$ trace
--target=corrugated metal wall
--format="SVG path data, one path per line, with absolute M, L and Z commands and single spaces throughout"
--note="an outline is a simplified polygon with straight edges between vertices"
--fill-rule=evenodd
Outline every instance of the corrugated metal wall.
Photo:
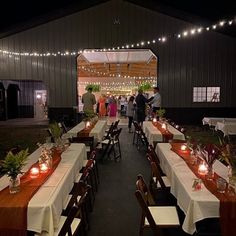
M 51 22 L 0 40 L 0 48 L 4 50 L 25 52 L 23 51 L 52 52 L 88 48 L 106 48 L 156 38 L 160 36 L 181 32 L 192 25 L 180 20 L 142 8 L 133 4 L 119 0 L 114 0 Z M 236 69 L 235 65 L 236 57 L 236 39 L 217 33 L 209 32 L 194 37 L 179 40 L 172 38 L 167 43 L 160 45 L 156 44 L 150 48 L 159 57 L 159 82 L 163 99 L 163 107 L 200 107 L 209 106 L 209 104 L 192 104 L 192 86 L 221 86 L 221 104 L 210 104 L 211 106 L 230 107 L 236 106 L 236 99 L 233 99 L 233 93 L 236 88 Z M 49 107 L 72 107 L 76 105 L 76 60 L 75 56 L 61 57 L 35 57 L 13 56 L 0 54 L 0 80 L 43 80 L 49 92 Z M 113 24 L 116 18 L 120 19 L 120 24 Z

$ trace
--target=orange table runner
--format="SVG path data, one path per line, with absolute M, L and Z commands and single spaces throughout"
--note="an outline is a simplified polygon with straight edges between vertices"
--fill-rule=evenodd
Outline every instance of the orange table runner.
M 27 235 L 27 207 L 30 200 L 37 191 L 46 181 L 54 171 L 60 162 L 61 158 L 60 153 L 54 152 L 53 155 L 53 164 L 51 169 L 46 173 L 40 173 L 39 177 L 34 179 L 30 178 L 30 170 L 33 167 L 38 167 L 38 162 L 32 165 L 31 168 L 21 177 L 20 192 L 13 194 L 9 194 L 9 187 L 7 187 L 0 192 L 0 236 L 20 236 Z
M 197 177 L 202 180 L 206 188 L 220 200 L 220 216 L 221 230 L 222 236 L 236 235 L 235 234 L 236 212 L 236 196 L 235 192 L 233 193 L 232 189 L 227 188 L 229 189 L 224 193 L 220 193 L 217 191 L 216 180 L 220 176 L 216 173 L 214 173 L 214 177 L 212 181 L 207 179 L 203 176 L 198 173 L 198 165 L 192 165 L 192 163 L 190 155 L 190 150 L 183 151 L 182 152 L 180 147 L 184 143 L 171 143 L 172 147 L 171 150 L 173 151 L 177 154 L 182 158 L 183 158 L 188 166 Z
M 152 122 L 152 123 L 161 133 L 163 138 L 163 142 L 170 142 L 168 141 L 173 139 L 173 134 L 167 129 L 163 129 L 161 123 L 157 122 Z
M 78 132 L 77 136 L 80 137 L 89 137 L 89 135 L 91 131 L 94 127 L 96 125 L 97 121 L 93 123 L 89 126 L 90 127 L 85 128 L 79 132 Z

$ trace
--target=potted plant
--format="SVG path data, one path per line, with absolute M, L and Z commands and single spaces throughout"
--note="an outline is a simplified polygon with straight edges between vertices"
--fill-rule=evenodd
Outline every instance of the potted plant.
M 160 109 L 156 111 L 157 117 L 158 115 L 160 122 L 162 120 L 166 112 L 167 111 L 163 108 L 160 108 Z
M 57 122 L 52 122 L 54 123 L 49 124 L 49 130 L 53 138 L 55 143 L 58 144 L 60 144 L 61 140 L 62 130 Z
M 28 149 L 24 150 L 22 150 L 15 154 L 14 155 L 11 151 L 9 152 L 8 153 L 5 158 L 1 163 L 1 170 L 2 174 L 4 174 L 10 177 L 10 181 L 9 186 L 10 193 L 15 193 L 19 192 L 20 188 L 20 179 L 19 174 L 22 174 L 22 169 L 25 164 L 29 154 L 28 151 Z

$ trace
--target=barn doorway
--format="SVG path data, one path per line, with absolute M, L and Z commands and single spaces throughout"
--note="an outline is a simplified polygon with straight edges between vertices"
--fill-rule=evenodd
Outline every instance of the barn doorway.
M 8 88 L 7 89 L 7 115 L 8 119 L 11 119 L 18 118 L 18 106 L 19 92 L 20 90 L 18 85 L 14 84 L 9 84 Z

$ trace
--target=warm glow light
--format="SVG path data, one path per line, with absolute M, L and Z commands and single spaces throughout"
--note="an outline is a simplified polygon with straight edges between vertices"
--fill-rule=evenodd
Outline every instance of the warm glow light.
M 226 21 L 222 21 L 218 24 L 221 26 L 224 26 L 225 22 Z
M 153 122 L 157 122 L 157 119 L 155 118 L 153 118 Z
M 162 124 L 162 129 L 165 129 L 166 131 L 166 127 L 167 128 L 165 123 Z
M 199 34 L 200 33 L 202 32 L 202 28 L 198 28 L 197 30 Z
M 195 31 L 197 30 L 193 29 L 191 30 L 191 34 L 195 34 Z
M 183 31 L 183 36 L 187 36 L 188 34 L 188 32 L 186 30 L 184 33 Z
M 48 171 L 48 165 L 47 167 L 46 163 L 42 163 L 40 166 L 40 172 L 44 173 Z
M 227 22 L 229 23 L 227 24 L 232 25 L 233 21 L 231 20 Z
M 205 29 L 208 31 L 211 29 L 208 27 Z
M 186 151 L 187 147 L 186 145 L 181 145 L 181 151 Z
M 86 128 L 89 128 L 90 126 L 90 122 L 88 120 L 86 123 Z
M 214 25 L 212 27 L 213 29 L 217 29 L 215 28 L 218 26 Z
M 36 178 L 39 176 L 39 169 L 37 167 L 33 167 L 32 169 L 31 167 L 30 174 L 30 178 L 33 178 L 31 179 Z
M 181 34 L 178 34 L 178 38 L 181 38 Z
M 203 163 L 204 164 L 200 164 L 198 169 L 198 173 L 201 175 L 206 175 L 208 171 L 207 168 L 207 166 Z

